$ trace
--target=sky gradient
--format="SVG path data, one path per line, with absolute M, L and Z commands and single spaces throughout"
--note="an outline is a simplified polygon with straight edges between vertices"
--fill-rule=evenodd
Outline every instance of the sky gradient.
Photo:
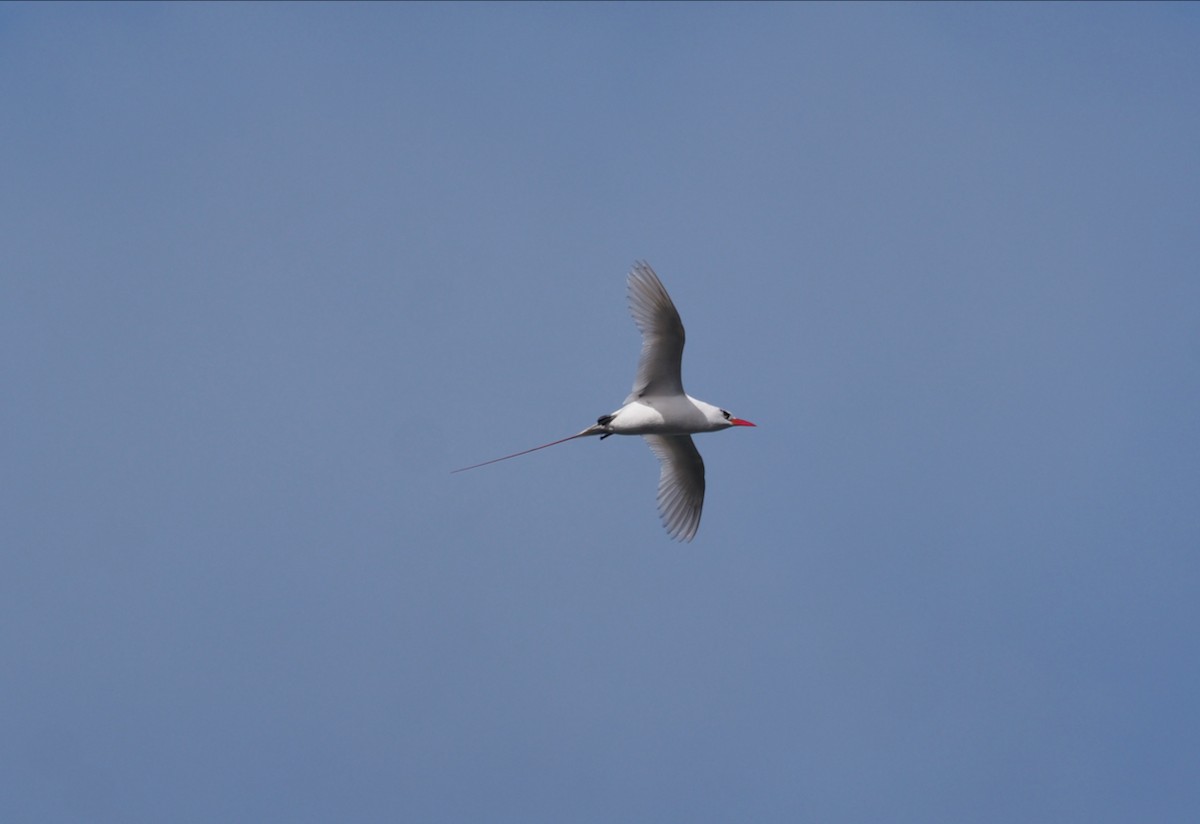
M 0 820 L 17 822 L 408 821 L 435 822 L 1193 822 L 1200 810 L 1200 5 L 1192 4 L 168 4 L 0 5 L 0 431 Z M 625 275 L 635 258 L 652 263 L 687 327 L 686 390 L 759 425 L 696 437 L 709 471 L 705 516 L 693 544 L 671 543 L 655 513 L 656 460 L 639 438 L 586 439 L 457 476 L 449 470 L 574 433 L 622 403 L 641 345 L 625 304 Z

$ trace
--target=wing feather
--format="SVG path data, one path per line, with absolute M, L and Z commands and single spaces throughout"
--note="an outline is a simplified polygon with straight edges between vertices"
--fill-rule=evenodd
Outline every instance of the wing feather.
M 690 542 L 697 532 L 701 516 L 705 491 L 705 472 L 703 460 L 689 435 L 643 435 L 645 440 L 660 462 L 661 466 L 657 498 L 660 516 L 666 529 L 673 539 Z
M 633 391 L 626 400 L 627 403 L 645 396 L 683 395 L 681 364 L 685 338 L 684 328 L 677 310 L 658 277 L 647 263 L 638 261 L 628 275 L 629 304 L 632 316 L 642 335 L 643 341 Z

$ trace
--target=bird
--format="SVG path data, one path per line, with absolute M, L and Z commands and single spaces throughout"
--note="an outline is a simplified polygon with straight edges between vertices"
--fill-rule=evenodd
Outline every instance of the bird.
M 596 423 L 571 436 L 513 454 L 454 470 L 452 474 L 485 466 L 583 437 L 598 436 L 602 440 L 612 435 L 641 435 L 660 463 L 657 503 L 661 521 L 670 538 L 689 543 L 697 534 L 705 496 L 705 469 L 703 460 L 693 441 L 692 435 L 738 427 L 756 427 L 752 422 L 736 417 L 726 410 L 686 394 L 683 388 L 681 370 L 685 333 L 681 318 L 665 287 L 648 262 L 636 261 L 627 277 L 629 309 L 643 340 L 633 387 L 620 409 L 599 417 Z

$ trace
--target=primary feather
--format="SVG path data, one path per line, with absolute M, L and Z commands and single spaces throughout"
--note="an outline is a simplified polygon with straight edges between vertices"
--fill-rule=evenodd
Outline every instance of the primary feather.
M 625 403 L 645 397 L 683 395 L 681 364 L 685 338 L 684 328 L 678 312 L 667 292 L 650 266 L 644 262 L 637 262 L 630 273 L 628 279 L 630 310 L 636 325 L 642 334 L 643 342 L 633 389 Z
M 673 538 L 683 541 L 692 541 L 698 529 L 704 500 L 705 486 L 705 473 L 703 460 L 690 435 L 643 435 L 645 440 L 661 464 L 657 498 L 660 516 L 667 531 Z

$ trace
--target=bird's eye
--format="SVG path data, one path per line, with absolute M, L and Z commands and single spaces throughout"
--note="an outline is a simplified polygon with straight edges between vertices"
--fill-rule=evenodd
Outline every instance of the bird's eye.
M 725 419 L 729 420 L 731 416 L 729 412 L 724 410 L 720 410 Z

